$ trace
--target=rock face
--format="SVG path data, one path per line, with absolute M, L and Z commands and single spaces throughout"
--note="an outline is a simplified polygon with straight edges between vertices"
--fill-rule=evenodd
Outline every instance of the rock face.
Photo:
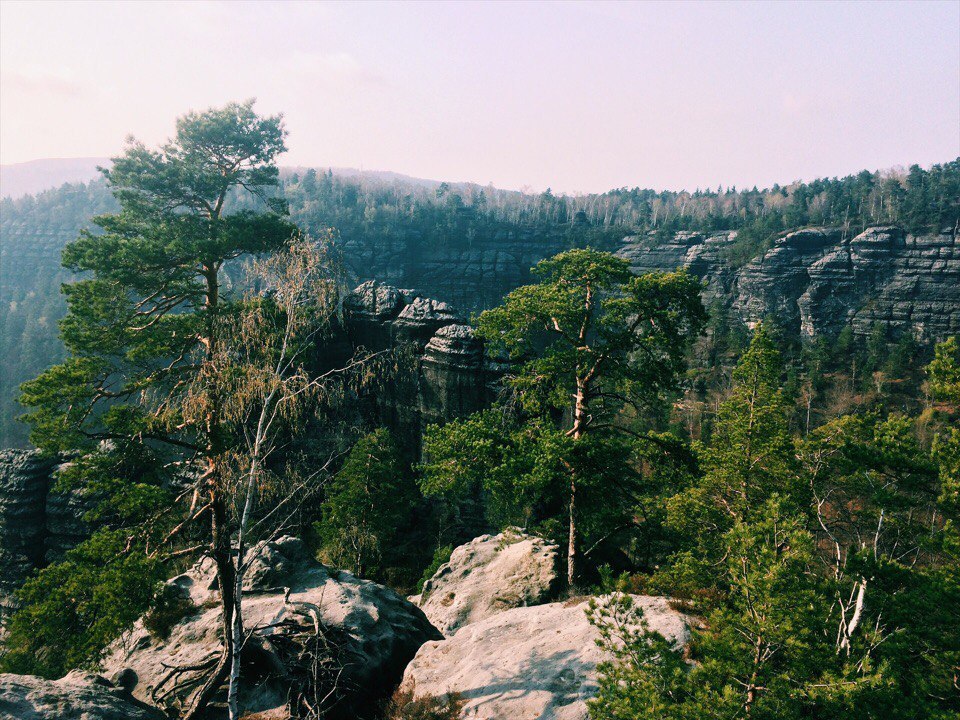
M 0 606 L 9 610 L 11 602 L 10 596 L 30 573 L 44 563 L 46 528 L 46 506 L 53 464 L 42 459 L 39 453 L 19 450 L 2 450 L 0 454 Z
M 398 683 L 405 667 L 423 643 L 442 636 L 427 620 L 422 611 L 387 588 L 326 567 L 309 557 L 301 541 L 289 537 L 251 549 L 247 556 L 249 567 L 244 584 L 244 622 L 246 631 L 254 633 L 246 645 L 243 658 L 246 683 L 240 701 L 244 711 L 254 713 L 281 709 L 300 689 L 297 678 L 309 670 L 309 662 L 286 664 L 292 648 L 313 648 L 333 661 L 324 671 L 333 672 L 339 689 L 325 706 L 332 718 L 360 718 Z M 208 560 L 169 582 L 170 588 L 191 604 L 164 640 L 152 636 L 140 621 L 110 648 L 102 666 L 106 674 L 120 678 L 138 699 L 173 709 L 188 702 L 197 685 L 171 692 L 170 667 L 197 665 L 217 656 L 220 647 L 218 595 L 212 566 Z M 179 678 L 190 679 L 190 671 Z
M 363 238 L 349 238 L 344 241 L 344 256 L 351 273 L 360 279 L 373 278 L 402 287 L 417 287 L 435 297 L 472 311 L 492 307 L 510 290 L 530 281 L 530 268 L 541 259 L 551 256 L 569 247 L 569 240 L 564 229 L 549 231 L 522 228 L 512 229 L 506 228 L 487 237 L 464 239 L 462 243 L 435 246 L 415 231 Z
M 450 304 L 422 296 L 417 291 L 400 289 L 374 281 L 368 281 L 356 288 L 344 301 L 344 331 L 351 346 L 375 350 L 404 350 L 408 362 L 389 385 L 377 393 L 376 401 L 383 419 L 404 437 L 418 437 L 426 424 L 445 421 L 470 414 L 486 406 L 492 397 L 500 369 L 485 360 L 482 345 L 464 319 Z
M 0 455 L 0 619 L 14 606 L 12 594 L 34 570 L 60 558 L 65 551 L 87 536 L 88 531 L 82 517 L 91 506 L 78 492 L 52 493 L 53 475 L 57 466 L 54 460 L 44 458 L 36 451 L 14 450 L 1 450 Z
M 557 582 L 557 547 L 542 539 L 517 532 L 508 531 L 497 535 L 485 535 L 455 549 L 448 563 L 441 566 L 425 585 L 418 603 L 432 624 L 446 636 L 452 635 L 462 626 L 476 622 L 508 609 L 539 604 L 547 598 Z
M 136 700 L 124 690 L 116 687 L 103 678 L 95 675 L 73 672 L 59 680 L 53 681 L 26 675 L 0 674 L 0 720 L 164 720 L 165 715 L 155 708 L 150 707 Z
M 806 336 L 837 334 L 848 323 L 858 335 L 868 335 L 877 324 L 893 335 L 907 331 L 923 339 L 940 340 L 960 331 L 960 246 L 953 232 L 914 236 L 895 226 L 873 227 L 850 239 L 840 229 L 810 228 L 788 233 L 778 239 L 774 246 L 738 270 L 725 262 L 723 250 L 737 237 L 735 233 L 714 234 L 678 233 L 670 242 L 654 244 L 650 238 L 627 237 L 617 254 L 629 260 L 634 271 L 669 270 L 684 266 L 706 282 L 705 303 L 719 301 L 750 327 L 772 315 L 788 329 Z
M 418 696 L 459 692 L 467 702 L 461 717 L 471 720 L 535 719 L 566 720 L 588 720 L 586 701 L 597 692 L 597 664 L 605 658 L 604 652 L 595 643 L 598 634 L 586 618 L 587 599 L 577 601 L 511 609 L 462 627 L 449 639 L 424 644 L 404 673 L 404 684 Z M 643 608 L 649 626 L 679 645 L 689 642 L 689 632 L 682 616 L 670 608 L 664 598 L 634 596 L 635 605 Z

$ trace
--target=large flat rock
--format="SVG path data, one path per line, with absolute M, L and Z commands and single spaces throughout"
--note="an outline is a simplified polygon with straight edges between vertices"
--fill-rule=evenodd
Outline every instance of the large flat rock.
M 512 609 L 462 627 L 449 639 L 424 644 L 404 674 L 404 685 L 413 689 L 416 696 L 460 693 L 466 701 L 462 716 L 466 720 L 588 720 L 586 701 L 597 692 L 597 664 L 607 657 L 595 641 L 600 635 L 587 619 L 588 599 L 575 599 L 567 602 Z M 643 609 L 648 626 L 681 646 L 690 640 L 685 619 L 661 597 L 634 596 L 634 605 Z

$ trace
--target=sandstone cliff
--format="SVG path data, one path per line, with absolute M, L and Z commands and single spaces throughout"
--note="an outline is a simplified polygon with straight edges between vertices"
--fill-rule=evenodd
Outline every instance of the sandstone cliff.
M 43 457 L 37 451 L 3 450 L 0 454 L 0 619 L 13 606 L 12 594 L 34 570 L 62 557 L 63 553 L 85 537 L 88 529 L 82 518 L 91 505 L 78 492 L 56 493 L 53 489 L 56 461 Z
M 352 347 L 364 347 L 370 350 L 394 349 L 405 353 L 405 361 L 397 375 L 374 399 L 383 420 L 404 438 L 418 438 L 426 425 L 468 415 L 486 406 L 493 397 L 498 368 L 485 359 L 482 346 L 463 316 L 448 303 L 429 298 L 416 291 L 400 289 L 371 280 L 360 285 L 344 300 L 344 319 L 345 333 Z
M 769 249 L 740 269 L 727 264 L 724 251 L 735 239 L 736 233 L 679 233 L 669 242 L 655 245 L 649 238 L 627 237 L 618 252 L 638 272 L 685 267 L 706 282 L 705 303 L 719 303 L 751 327 L 764 318 L 773 317 L 785 328 L 805 336 L 834 335 L 849 323 L 857 334 L 868 335 L 877 323 L 891 335 L 909 331 L 922 339 L 939 340 L 960 331 L 960 246 L 953 232 L 914 236 L 895 226 L 873 227 L 850 239 L 840 229 L 810 228 L 785 234 Z

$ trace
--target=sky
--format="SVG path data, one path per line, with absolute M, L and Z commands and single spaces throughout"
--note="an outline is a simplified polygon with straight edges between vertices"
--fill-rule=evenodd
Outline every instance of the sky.
M 925 2 L 552 2 L 321 3 L 317 2 L 25 2 L 0 0 L 0 163 L 55 157 L 102 157 L 119 153 L 128 134 L 155 145 L 171 135 L 177 115 L 255 96 L 261 113 L 284 113 L 290 137 L 281 164 L 390 170 L 419 177 L 572 193 L 638 186 L 665 189 L 761 186 L 914 164 L 926 166 L 960 157 L 960 0 Z

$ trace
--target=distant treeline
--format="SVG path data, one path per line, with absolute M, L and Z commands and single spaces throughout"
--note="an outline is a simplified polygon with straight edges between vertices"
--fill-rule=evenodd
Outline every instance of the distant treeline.
M 333 226 L 347 242 L 394 235 L 418 239 L 424 249 L 497 242 L 501 238 L 564 238 L 567 247 L 591 245 L 609 250 L 626 234 L 651 233 L 651 243 L 681 230 L 712 231 L 738 230 L 738 238 L 726 251 L 732 265 L 741 265 L 757 255 L 781 232 L 808 225 L 840 226 L 853 235 L 869 225 L 895 223 L 914 233 L 956 229 L 960 223 L 960 158 L 925 170 L 915 165 L 904 171 L 862 172 L 853 176 L 747 190 L 734 188 L 673 192 L 623 188 L 600 194 L 574 196 L 524 193 L 471 184 L 434 183 L 372 173 L 345 177 L 320 169 L 285 173 L 281 189 L 296 224 L 312 234 Z M 26 431 L 15 422 L 17 385 L 63 357 L 56 326 L 65 309 L 58 286 L 70 277 L 60 266 L 60 250 L 97 214 L 117 209 L 103 181 L 84 185 L 70 184 L 32 196 L 0 201 L 0 359 L 4 371 L 0 391 L 0 446 L 25 443 Z M 237 206 L 248 204 L 248 199 L 236 198 Z
M 283 190 L 297 222 L 308 228 L 333 225 L 346 237 L 357 233 L 390 232 L 398 228 L 419 230 L 426 239 L 468 242 L 478 236 L 518 226 L 542 230 L 563 228 L 587 238 L 609 228 L 620 234 L 652 231 L 665 236 L 681 230 L 710 231 L 739 230 L 744 244 L 759 245 L 781 232 L 808 225 L 840 226 L 853 235 L 874 224 L 898 224 L 915 233 L 957 228 L 960 218 L 960 158 L 925 170 L 915 164 L 905 171 L 864 172 L 846 177 L 794 183 L 762 190 L 729 188 L 677 192 L 621 188 L 601 194 L 580 195 L 528 194 L 469 184 L 435 186 L 398 180 L 381 180 L 375 175 L 350 179 L 312 170 L 286 177 Z

